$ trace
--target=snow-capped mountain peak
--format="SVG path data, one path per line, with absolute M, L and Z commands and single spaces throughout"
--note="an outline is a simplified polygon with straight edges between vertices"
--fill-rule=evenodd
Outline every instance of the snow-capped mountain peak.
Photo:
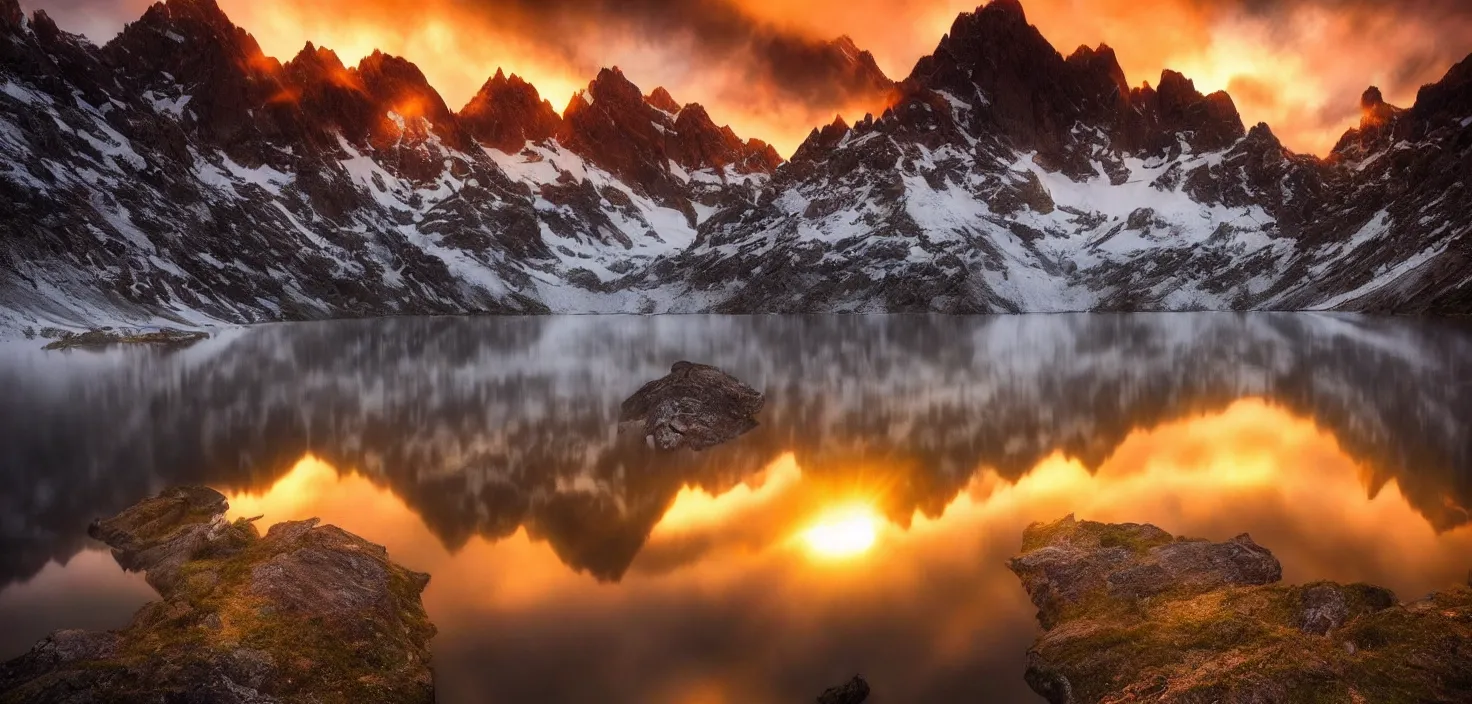
M 998 0 L 963 15 L 905 80 L 893 84 L 849 38 L 840 38 L 799 57 L 823 68 L 833 94 L 884 93 L 892 104 L 879 115 L 817 127 L 787 163 L 761 140 L 738 136 L 697 104 L 683 104 L 661 87 L 646 94 L 618 68 L 605 69 L 558 114 L 530 83 L 498 70 L 460 112 L 452 111 L 409 59 L 375 53 L 348 67 L 331 50 L 309 45 L 284 64 L 268 56 L 210 0 L 173 0 L 155 5 L 102 48 L 62 31 L 41 12 L 27 20 L 14 0 L 0 2 L 0 327 L 82 326 L 108 322 L 193 324 L 409 313 L 783 311 L 1025 311 L 1284 308 L 1465 312 L 1472 303 L 1467 196 L 1472 127 L 1472 56 L 1400 110 L 1368 90 L 1360 103 L 1366 117 L 1325 160 L 1291 153 L 1265 124 L 1246 129 L 1229 95 L 1199 92 L 1189 77 L 1172 71 L 1134 89 L 1109 46 L 1081 47 L 1065 57 L 1047 42 L 1015 0 Z

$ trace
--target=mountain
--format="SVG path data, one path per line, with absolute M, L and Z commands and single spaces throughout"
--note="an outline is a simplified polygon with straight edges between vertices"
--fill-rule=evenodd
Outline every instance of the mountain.
M 1471 219 L 1462 207 L 1472 171 L 1472 116 L 1463 66 L 1423 92 L 1416 109 L 1367 106 L 1366 122 L 1327 160 L 1291 154 L 1264 124 L 1246 130 L 1226 93 L 1202 94 L 1183 75 L 1166 70 L 1155 87 L 1129 88 L 1112 49 L 1082 47 L 1066 58 L 1052 48 L 1012 0 L 998 0 L 958 18 L 932 55 L 922 58 L 900 87 L 901 97 L 881 118 L 817 129 L 767 187 L 758 208 L 723 212 L 704 224 L 697 245 L 680 254 L 678 268 L 692 273 L 690 289 L 723 291 L 717 310 L 736 312 L 779 310 L 1010 312 L 1042 311 L 1309 308 L 1411 312 L 1467 312 Z
M 24 17 L 15 0 L 0 0 L 0 245 L 0 328 L 110 321 L 208 323 L 394 314 L 538 312 L 597 304 L 610 310 L 633 305 L 599 290 L 606 282 L 692 243 L 700 214 L 747 199 L 781 160 L 770 147 L 717 126 L 698 104 L 667 112 L 649 105 L 617 70 L 605 71 L 576 102 L 602 96 L 603 104 L 556 115 L 523 80 L 497 75 L 459 114 L 450 109 L 411 62 L 376 52 L 349 68 L 330 50 L 309 45 L 285 64 L 264 55 L 252 36 L 232 24 L 213 0 L 172 0 L 156 4 L 102 48 L 61 30 L 42 12 Z M 643 127 L 647 140 L 607 139 Z
M 1293 154 L 1262 124 L 1246 128 L 1227 93 L 1202 94 L 1188 77 L 1166 70 L 1155 84 L 1133 87 L 1105 45 L 1062 55 L 1031 25 L 1017 0 L 998 0 L 960 16 L 930 54 L 895 84 L 848 38 L 789 51 L 814 95 L 887 95 L 891 107 L 850 124 L 842 118 L 814 131 L 787 163 L 765 142 L 738 137 L 697 104 L 682 104 L 661 87 L 646 94 L 616 68 L 605 69 L 559 113 L 528 82 L 498 71 L 458 113 L 447 106 L 412 62 L 377 52 L 348 67 L 332 51 L 309 44 L 284 64 L 268 56 L 210 0 L 168 0 L 154 5 L 102 48 L 61 30 L 42 12 L 25 17 L 15 0 L 0 3 L 0 330 L 113 323 L 182 325 L 398 314 L 597 312 L 945 311 L 950 312 L 1231 309 L 1309 309 L 1450 313 L 1472 311 L 1472 217 L 1464 206 L 1472 174 L 1472 56 L 1422 92 L 1410 108 L 1390 107 L 1373 87 L 1361 99 L 1365 119 L 1324 158 Z

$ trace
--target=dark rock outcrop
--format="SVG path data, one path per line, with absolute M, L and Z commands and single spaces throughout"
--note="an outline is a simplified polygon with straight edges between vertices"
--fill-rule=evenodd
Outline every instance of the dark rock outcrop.
M 674 364 L 669 375 L 644 385 L 621 405 L 620 424 L 636 424 L 654 446 L 664 450 L 672 450 L 684 447 L 701 450 L 729 441 L 757 427 L 755 416 L 764 405 L 764 396 L 729 374 L 711 366 L 682 361 Z
M 870 693 L 870 688 L 867 682 L 860 676 L 856 675 L 849 681 L 841 685 L 828 688 L 817 699 L 817 704 L 861 704 L 867 700 Z
M 335 527 L 317 525 L 316 519 L 276 524 L 262 537 L 251 520 L 225 521 L 226 497 L 206 487 L 186 487 L 167 490 L 89 528 L 90 534 L 112 546 L 114 556 L 125 569 L 142 572 L 163 599 L 144 606 L 125 630 L 103 633 L 59 631 L 0 668 L 0 702 L 178 701 L 265 704 L 280 702 L 433 702 L 428 643 L 434 632 L 419 598 L 429 578 L 390 562 L 384 549 Z
M 1400 604 L 1387 589 L 1361 584 L 1320 583 L 1284 587 L 1277 559 L 1245 535 L 1220 543 L 1174 537 L 1155 526 L 1077 521 L 1071 516 L 1051 524 L 1033 524 L 1024 532 L 1022 554 L 1009 563 L 1036 604 L 1045 631 L 1029 652 L 1026 679 L 1032 689 L 1054 704 L 1327 701 L 1388 701 L 1455 702 L 1472 700 L 1472 591 L 1462 585 L 1414 603 Z

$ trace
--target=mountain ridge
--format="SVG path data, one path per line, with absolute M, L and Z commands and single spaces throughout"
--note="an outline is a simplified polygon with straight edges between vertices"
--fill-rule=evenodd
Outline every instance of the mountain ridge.
M 1390 107 L 1373 87 L 1361 98 L 1366 117 L 1325 159 L 1292 153 L 1262 123 L 1247 130 L 1227 93 L 1200 93 L 1188 77 L 1167 69 L 1156 85 L 1131 88 L 1111 48 L 1102 44 L 1063 56 L 1028 22 L 1020 2 L 999 0 L 962 15 L 905 79 L 892 83 L 847 36 L 826 44 L 859 81 L 893 86 L 893 103 L 878 116 L 816 128 L 787 162 L 758 138 L 741 139 L 697 104 L 682 105 L 662 87 L 645 94 L 616 68 L 605 69 L 558 114 L 530 83 L 498 70 L 462 109 L 452 111 L 411 61 L 376 52 L 352 67 L 310 43 L 285 63 L 272 59 L 211 0 L 160 1 L 101 48 L 60 30 L 40 11 L 27 20 L 15 0 L 1 0 L 0 147 L 10 165 L 0 173 L 0 197 L 9 206 L 0 239 L 0 327 L 85 326 L 108 322 L 191 324 L 422 313 L 892 311 L 987 312 L 1284 308 L 1464 312 L 1472 305 L 1468 217 L 1456 208 L 1469 181 L 1468 128 L 1472 121 L 1472 56 L 1422 91 L 1411 108 Z

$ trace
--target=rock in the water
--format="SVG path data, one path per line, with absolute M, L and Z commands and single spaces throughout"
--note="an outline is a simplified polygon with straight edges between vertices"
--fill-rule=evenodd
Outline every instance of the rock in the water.
M 111 546 L 114 559 L 126 570 L 145 573 L 147 582 L 162 594 L 172 591 L 179 578 L 182 566 L 214 539 L 219 538 L 229 525 L 224 518 L 229 505 L 222 494 L 206 487 L 193 486 L 168 489 L 156 496 L 142 501 L 114 517 L 93 522 L 88 528 L 88 535 Z
M 112 546 L 114 556 L 126 569 L 143 571 L 162 598 L 143 607 L 124 631 L 104 633 L 58 631 L 0 669 L 0 702 L 178 701 L 264 704 L 295 702 L 433 702 L 428 643 L 434 632 L 419 597 L 429 578 L 391 563 L 384 549 L 333 526 L 318 526 L 316 519 L 276 524 L 262 538 L 251 520 L 225 521 L 226 498 L 208 487 L 169 489 L 91 527 L 89 533 Z
M 1302 586 L 1280 586 L 1281 568 L 1271 553 L 1244 535 L 1222 543 L 1177 538 L 1154 526 L 1076 521 L 1072 516 L 1051 524 L 1030 526 L 1024 533 L 1023 554 L 1009 563 L 1038 608 L 1045 632 L 1029 652 L 1026 680 L 1033 690 L 1054 704 L 1333 701 L 1472 702 L 1472 590 L 1460 586 L 1413 604 L 1398 604 L 1389 590 L 1362 584 L 1342 585 L 1324 582 Z
M 620 424 L 637 424 L 656 447 L 666 451 L 684 447 L 699 450 L 730 441 L 757 426 L 755 416 L 763 406 L 764 396 L 732 376 L 712 366 L 682 361 L 674 364 L 669 375 L 646 384 L 621 405 Z
M 97 329 L 75 334 L 67 334 L 45 346 L 45 350 L 61 350 L 81 348 L 101 348 L 121 344 L 153 345 L 175 347 L 184 347 L 208 338 L 208 333 L 197 331 L 187 331 L 168 328 L 162 328 L 152 331 L 136 331 L 105 329 Z
M 868 699 L 870 691 L 868 683 L 860 676 L 856 675 L 847 683 L 826 689 L 817 699 L 817 704 L 860 704 Z
M 1245 534 L 1223 543 L 1177 539 L 1155 526 L 1135 524 L 1105 524 L 1089 521 L 1078 522 L 1071 516 L 1051 525 L 1029 525 L 1023 537 L 1024 554 L 1012 560 L 1009 566 L 1022 580 L 1039 613 L 1039 620 L 1048 628 L 1075 609 L 1091 607 L 1100 597 L 1129 602 L 1170 591 L 1177 594 L 1206 592 L 1223 586 L 1267 584 L 1281 579 L 1281 566 L 1269 551 L 1257 545 Z

